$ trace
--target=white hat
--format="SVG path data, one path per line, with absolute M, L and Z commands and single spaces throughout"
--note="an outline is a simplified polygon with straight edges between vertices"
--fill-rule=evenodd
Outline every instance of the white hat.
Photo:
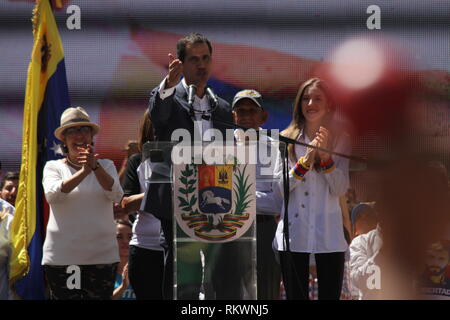
M 62 141 L 64 136 L 63 135 L 63 131 L 71 127 L 80 126 L 91 126 L 93 135 L 95 135 L 99 132 L 100 128 L 98 125 L 90 121 L 90 118 L 87 112 L 81 107 L 71 107 L 66 109 L 61 116 L 60 125 L 54 132 L 55 137 Z

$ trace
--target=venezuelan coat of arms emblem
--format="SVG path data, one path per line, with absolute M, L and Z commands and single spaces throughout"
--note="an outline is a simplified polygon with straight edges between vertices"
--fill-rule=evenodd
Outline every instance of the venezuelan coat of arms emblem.
M 174 211 L 177 222 L 181 229 L 190 237 L 203 242 L 225 242 L 237 239 L 247 231 L 253 222 L 256 212 L 255 193 L 255 166 L 247 164 L 243 165 L 236 164 L 218 165 L 206 165 L 185 164 L 174 166 Z

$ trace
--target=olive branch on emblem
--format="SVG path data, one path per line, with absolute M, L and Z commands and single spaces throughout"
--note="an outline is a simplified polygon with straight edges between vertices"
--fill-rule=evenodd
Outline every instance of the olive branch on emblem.
M 184 185 L 177 190 L 185 197 L 179 196 L 178 197 L 179 202 L 179 206 L 182 211 L 186 212 L 190 215 L 196 215 L 200 214 L 197 209 L 194 212 L 193 207 L 197 200 L 197 198 L 194 193 L 191 198 L 188 196 L 194 192 L 196 188 L 195 185 L 196 181 L 197 171 L 195 166 L 186 165 L 185 170 L 182 169 L 179 181 Z
M 249 176 L 245 177 L 245 173 L 247 166 L 246 164 L 241 172 L 238 168 L 236 175 L 235 187 L 234 193 L 236 197 L 235 206 L 235 210 L 234 215 L 243 215 L 248 207 L 252 200 L 247 200 L 250 196 L 249 189 L 253 185 L 248 183 Z

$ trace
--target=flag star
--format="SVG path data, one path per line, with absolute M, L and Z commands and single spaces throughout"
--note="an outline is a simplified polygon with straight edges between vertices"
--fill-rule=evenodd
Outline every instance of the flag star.
M 60 144 L 55 143 L 55 141 L 53 141 L 53 147 L 49 148 L 54 151 L 55 156 L 58 155 L 64 156 L 62 155 L 64 155 Z

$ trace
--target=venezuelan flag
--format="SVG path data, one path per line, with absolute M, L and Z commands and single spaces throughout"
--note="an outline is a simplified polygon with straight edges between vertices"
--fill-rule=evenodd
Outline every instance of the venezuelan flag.
M 28 72 L 24 109 L 21 165 L 18 195 L 16 201 L 16 210 L 12 225 L 12 255 L 10 263 L 10 284 L 13 291 L 22 299 L 45 299 L 45 290 L 43 269 L 41 265 L 44 233 L 44 218 L 48 217 L 48 206 L 43 195 L 42 182 L 42 174 L 45 163 L 58 157 L 57 141 L 52 133 L 59 125 L 59 120 L 63 110 L 70 106 L 64 59 L 63 47 L 49 0 L 37 0 L 36 6 L 33 12 L 33 28 L 34 42 Z

